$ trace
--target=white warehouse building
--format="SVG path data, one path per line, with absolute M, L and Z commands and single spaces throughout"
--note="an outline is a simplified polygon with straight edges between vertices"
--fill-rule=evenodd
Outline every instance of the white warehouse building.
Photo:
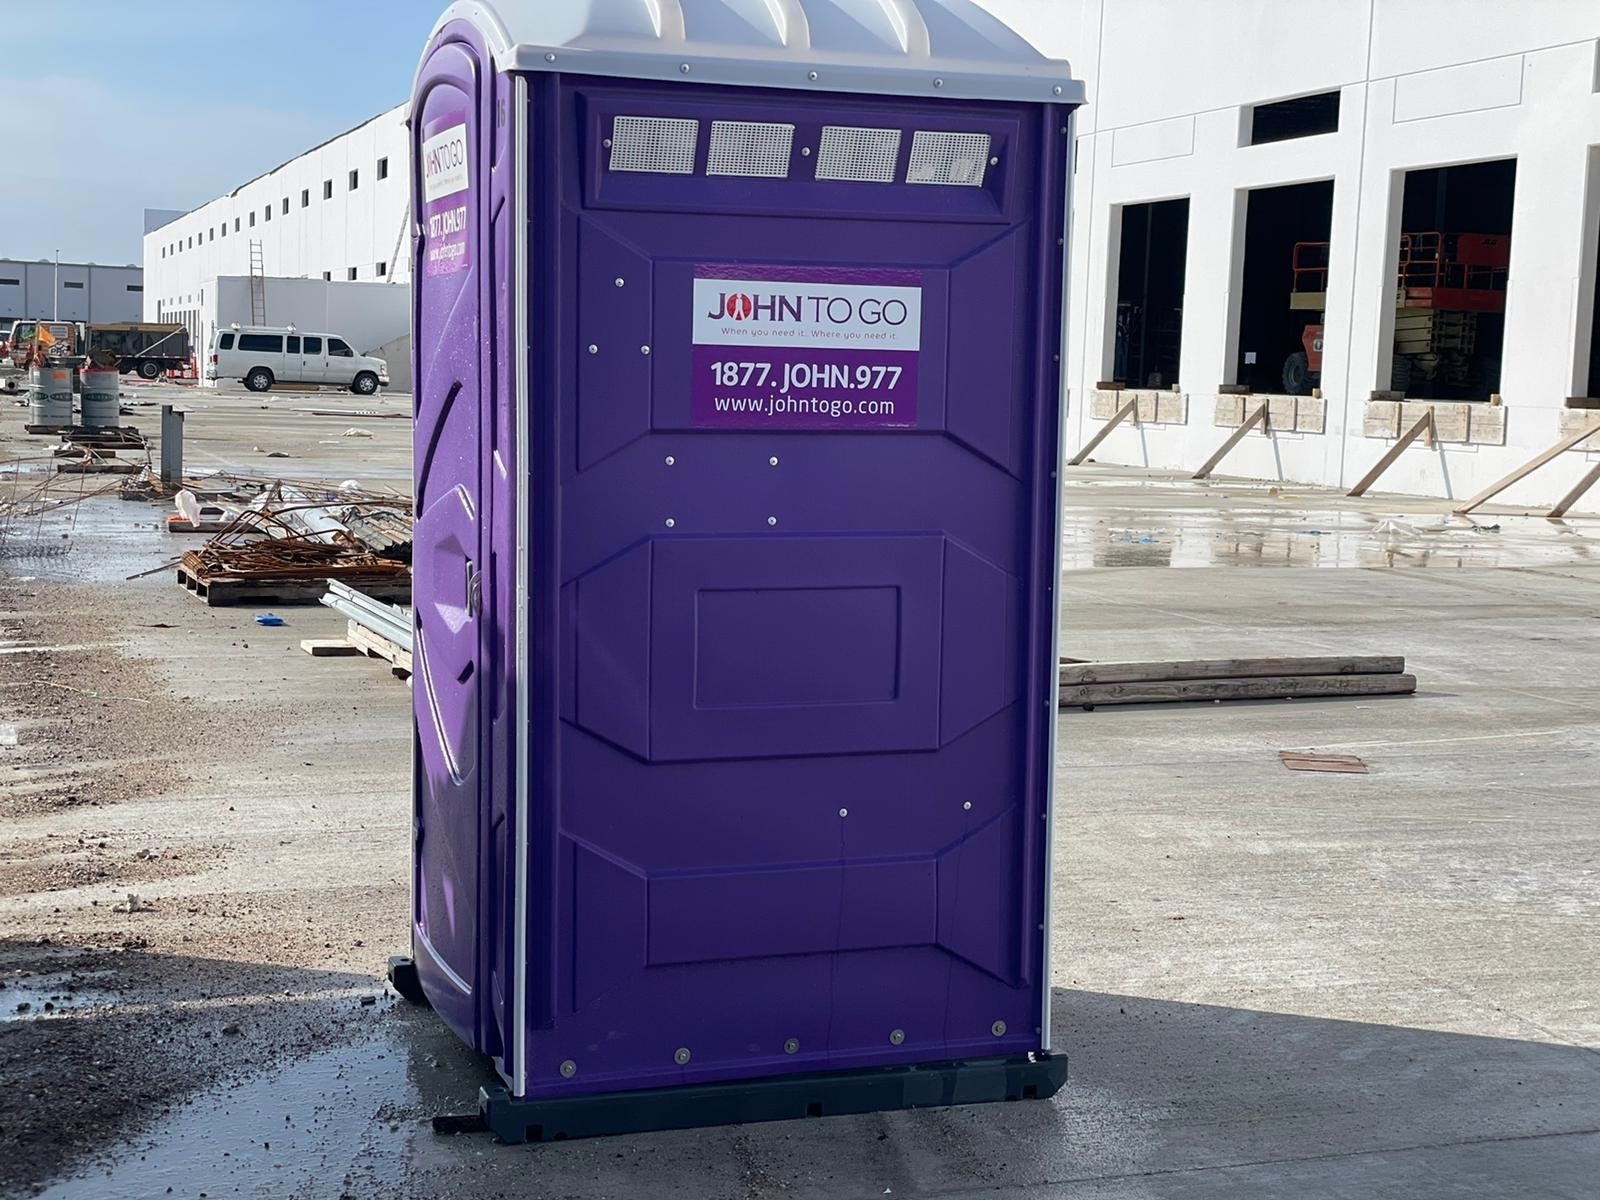
M 208 347 L 217 326 L 257 323 L 287 325 L 345 336 L 359 351 L 388 358 L 395 388 L 409 387 L 409 273 L 410 237 L 407 105 L 399 105 L 222 196 L 145 233 L 144 319 L 187 324 L 197 347 Z
M 1349 488 L 1412 432 L 1420 434 L 1385 468 L 1377 490 L 1463 498 L 1600 420 L 1600 336 L 1595 299 L 1600 239 L 1600 4 L 1555 0 L 1463 6 L 1448 0 L 1328 0 L 1313 6 L 1269 0 L 982 0 L 1051 56 L 1069 59 L 1089 94 L 1076 118 L 1066 383 L 1068 438 L 1102 462 L 1195 472 L 1244 425 L 1216 473 Z M 215 280 L 250 275 L 250 244 L 258 241 L 264 274 L 324 281 L 330 297 L 352 281 L 408 292 L 408 143 L 403 105 L 146 236 L 146 317 L 191 320 L 202 345 L 217 322 Z M 1600 434 L 1556 455 L 1505 494 L 1513 503 L 1552 504 L 1600 462 Z M 375 350 L 409 320 L 408 301 L 353 338 Z M 268 320 L 285 324 L 302 309 L 269 303 Z
M 1155 0 L 1056 0 L 1015 7 L 1042 49 L 1067 56 L 1088 84 L 1089 104 L 1077 115 L 1069 321 L 1068 439 L 1081 448 L 1125 413 L 1091 454 L 1096 461 L 1196 472 L 1265 404 L 1267 412 L 1216 467 L 1217 473 L 1351 488 L 1432 411 L 1432 446 L 1420 435 L 1382 474 L 1374 490 L 1466 499 L 1600 418 L 1600 349 L 1595 310 L 1600 191 L 1600 4 L 1547 0 L 1464 5 L 1444 0 L 1326 0 L 1314 6 L 1258 0 L 1186 5 Z M 1549 507 L 1600 462 L 1600 434 L 1554 458 L 1503 495 L 1508 502 Z

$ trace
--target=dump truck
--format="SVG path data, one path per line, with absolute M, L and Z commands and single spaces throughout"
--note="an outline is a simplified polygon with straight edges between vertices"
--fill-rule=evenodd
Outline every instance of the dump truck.
M 16 366 L 25 368 L 38 362 L 77 367 L 85 364 L 115 370 L 122 374 L 136 373 L 149 381 L 191 365 L 191 349 L 187 327 L 180 324 L 138 323 L 84 324 L 70 321 L 18 320 L 0 356 L 9 355 Z

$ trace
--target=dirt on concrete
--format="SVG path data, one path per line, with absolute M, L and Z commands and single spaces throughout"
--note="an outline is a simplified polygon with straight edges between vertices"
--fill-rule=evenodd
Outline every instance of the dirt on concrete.
M 0 1194 L 36 1189 L 86 1153 L 169 1117 L 200 1090 L 369 1036 L 394 999 L 380 977 L 386 954 L 405 948 L 405 755 L 398 752 L 387 769 L 385 825 L 392 825 L 383 886 L 349 903 L 334 898 L 343 886 L 360 883 L 327 860 L 307 868 L 306 857 L 337 859 L 340 844 L 306 827 L 324 802 L 291 778 L 341 758 L 329 748 L 351 727 L 327 727 L 326 693 L 381 687 L 400 746 L 408 693 L 385 673 L 286 652 L 287 637 L 265 646 L 250 613 L 206 609 L 165 578 L 108 586 L 27 577 L 14 570 L 0 577 L 0 802 L 0 1145 L 27 1146 L 27 1154 L 0 1153 Z M 286 668 L 319 673 L 318 686 L 299 690 L 283 678 Z M 242 684 L 213 692 L 208 680 L 219 664 Z M 357 933 L 377 925 L 395 936 L 371 942 Z M 292 626 L 321 621 L 333 613 L 291 615 Z M 192 659 L 161 652 L 174 644 L 188 645 Z

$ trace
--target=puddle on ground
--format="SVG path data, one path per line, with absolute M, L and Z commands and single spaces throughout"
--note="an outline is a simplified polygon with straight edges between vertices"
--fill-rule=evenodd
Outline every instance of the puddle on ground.
M 97 979 L 103 984 L 110 982 L 110 972 L 61 972 L 51 974 L 4 978 L 0 991 L 0 1023 L 16 1021 L 60 1018 L 82 1010 L 102 1007 L 118 1003 L 115 993 L 104 986 L 96 986 Z
M 1264 506 L 1246 500 L 1226 507 L 1162 508 L 1076 505 L 1069 502 L 1063 513 L 1062 562 L 1064 570 L 1109 567 L 1384 567 L 1491 568 L 1567 565 L 1600 561 L 1600 546 L 1592 537 L 1600 531 L 1600 522 L 1590 517 L 1558 522 L 1531 516 L 1458 517 L 1424 513 L 1385 515 L 1381 513 Z
M 307 1056 L 283 1068 L 194 1094 L 179 1110 L 39 1193 L 46 1200 L 164 1200 L 168 1195 L 278 1199 L 290 1195 L 334 1196 L 348 1190 L 340 1185 L 358 1173 L 364 1184 L 402 1181 L 418 1151 L 426 1157 L 435 1138 L 429 1120 L 438 1112 L 474 1112 L 478 1086 L 490 1082 L 482 1062 L 453 1037 L 434 1013 L 399 1005 L 384 1014 L 381 1031 L 368 1041 Z M 467 1144 L 488 1149 L 486 1134 Z

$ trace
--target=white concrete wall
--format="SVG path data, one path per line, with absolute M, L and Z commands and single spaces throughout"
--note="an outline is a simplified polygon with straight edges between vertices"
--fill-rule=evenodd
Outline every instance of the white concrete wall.
M 142 320 L 143 309 L 143 272 L 138 266 L 112 266 L 62 262 L 59 267 L 59 311 L 53 294 L 58 270 L 53 262 L 0 260 L 0 319 L 58 317 L 63 320 L 111 323 Z
M 387 283 L 400 292 L 409 281 L 407 105 L 400 105 L 213 201 L 149 232 L 143 240 L 146 275 L 145 314 L 148 319 L 189 319 L 209 302 L 201 298 L 207 282 L 220 277 L 250 275 L 250 242 L 260 241 L 264 274 L 270 277 L 346 281 L 352 268 L 358 281 Z M 379 161 L 387 159 L 388 177 L 378 179 Z M 357 187 L 350 188 L 350 172 L 358 172 Z M 323 198 L 328 182 L 333 196 Z
M 1161 0 L 984 0 L 1050 54 L 1066 57 L 1087 84 L 1090 102 L 1077 116 L 1069 327 L 1069 431 L 1079 445 L 1103 426 L 1088 411 L 1095 382 L 1109 376 L 1115 302 L 1118 206 L 1184 196 L 1191 198 L 1179 386 L 1187 396 L 1187 423 L 1118 428 L 1094 454 L 1099 461 L 1193 470 L 1220 445 L 1228 431 L 1212 425 L 1217 385 L 1231 378 L 1237 345 L 1237 295 L 1242 268 L 1245 191 L 1253 188 L 1332 178 L 1334 191 L 1322 390 L 1327 401 L 1324 433 L 1249 434 L 1219 469 L 1220 473 L 1348 486 L 1380 458 L 1393 441 L 1363 436 L 1363 411 L 1371 390 L 1388 387 L 1393 322 L 1392 290 L 1401 185 L 1405 170 L 1508 157 L 1518 160 L 1501 392 L 1506 408 L 1506 444 L 1412 448 L 1383 477 L 1379 490 L 1460 497 L 1470 495 L 1558 440 L 1565 397 L 1584 391 L 1600 208 L 1600 4 L 1550 0 L 1464 5 L 1448 0 L 1324 0 L 1316 5 L 1253 0 L 1182 4 Z M 1259 146 L 1240 145 L 1250 105 L 1336 89 L 1342 94 L 1338 132 Z M 1514 503 L 1547 504 L 1562 495 L 1600 454 L 1574 450 L 1504 495 Z

